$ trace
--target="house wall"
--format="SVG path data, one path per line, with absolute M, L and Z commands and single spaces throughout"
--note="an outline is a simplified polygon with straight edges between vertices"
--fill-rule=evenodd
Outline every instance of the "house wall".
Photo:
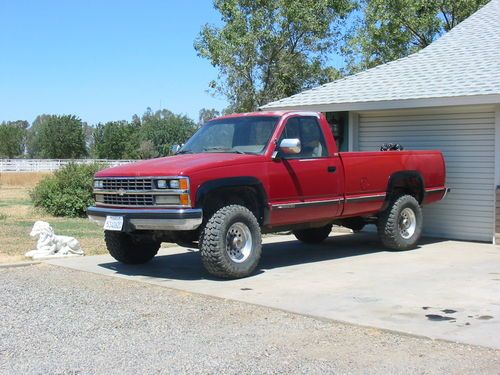
M 495 131 L 497 126 L 497 108 L 493 106 L 456 106 L 437 108 L 425 108 L 409 110 L 373 111 L 359 112 L 357 117 L 353 114 L 353 125 L 357 127 L 351 130 L 352 134 L 358 134 L 357 139 L 352 142 L 352 150 L 375 151 L 384 143 L 400 143 L 407 149 L 440 149 L 445 157 L 447 168 L 447 184 L 452 190 L 444 201 L 424 207 L 424 234 L 432 236 L 468 240 L 494 242 L 498 212 L 496 208 L 497 196 L 496 191 L 498 172 L 496 135 L 500 132 Z
M 495 117 L 496 118 L 495 125 L 495 183 L 497 187 L 496 192 L 496 210 L 495 233 L 495 237 L 494 242 L 498 245 L 500 245 L 500 104 L 496 106 Z

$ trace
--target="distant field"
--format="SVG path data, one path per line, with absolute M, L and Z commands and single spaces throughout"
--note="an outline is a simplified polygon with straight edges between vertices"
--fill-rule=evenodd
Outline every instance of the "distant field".
M 17 186 L 33 188 L 42 178 L 50 174 L 50 172 L 0 172 L 0 186 Z
M 24 253 L 35 248 L 37 242 L 28 235 L 35 221 L 40 220 L 49 222 L 53 227 L 56 234 L 73 236 L 79 240 L 86 255 L 102 254 L 107 252 L 104 244 L 102 228 L 90 222 L 85 218 L 59 218 L 53 217 L 33 208 L 29 196 L 29 191 L 47 173 L 0 173 L 0 262 L 15 262 L 26 259 Z

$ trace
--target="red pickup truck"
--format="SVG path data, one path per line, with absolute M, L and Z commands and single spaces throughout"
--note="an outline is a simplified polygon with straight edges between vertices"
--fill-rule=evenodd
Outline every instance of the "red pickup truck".
M 328 237 L 334 224 L 357 230 L 370 223 L 376 224 L 381 241 L 388 249 L 403 250 L 414 248 L 421 235 L 423 220 L 421 206 L 443 199 L 448 190 L 445 186 L 445 163 L 440 151 L 401 151 L 339 152 L 329 125 L 322 113 L 289 111 L 285 112 L 260 112 L 230 115 L 212 120 L 201 127 L 174 156 L 138 162 L 103 170 L 95 174 L 94 185 L 95 206 L 87 208 L 89 218 L 104 225 L 106 245 L 111 255 L 120 262 L 131 264 L 145 263 L 155 256 L 162 241 L 198 246 L 205 269 L 216 277 L 237 278 L 248 276 L 257 266 L 261 253 L 261 233 L 291 230 L 298 240 L 308 243 L 319 243 Z

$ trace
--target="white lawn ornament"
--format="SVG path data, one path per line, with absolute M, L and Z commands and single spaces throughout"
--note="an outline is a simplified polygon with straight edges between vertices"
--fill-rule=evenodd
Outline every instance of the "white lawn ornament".
M 53 229 L 48 222 L 41 221 L 36 221 L 31 231 L 30 236 L 37 239 L 37 249 L 29 251 L 25 254 L 26 257 L 30 257 L 34 259 L 38 259 L 67 256 L 80 256 L 84 255 L 79 242 L 73 237 L 55 235 Z

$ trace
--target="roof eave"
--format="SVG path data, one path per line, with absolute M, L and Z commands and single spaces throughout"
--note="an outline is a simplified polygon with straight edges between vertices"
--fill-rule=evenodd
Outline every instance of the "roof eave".
M 320 104 L 298 105 L 285 105 L 277 103 L 275 105 L 271 104 L 261 107 L 262 110 L 305 110 L 322 112 L 341 111 L 358 111 L 377 110 L 398 109 L 415 108 L 434 107 L 449 106 L 472 105 L 500 104 L 500 94 L 487 94 L 485 95 L 475 95 L 429 98 L 407 99 L 396 100 L 374 101 L 352 102 Z

